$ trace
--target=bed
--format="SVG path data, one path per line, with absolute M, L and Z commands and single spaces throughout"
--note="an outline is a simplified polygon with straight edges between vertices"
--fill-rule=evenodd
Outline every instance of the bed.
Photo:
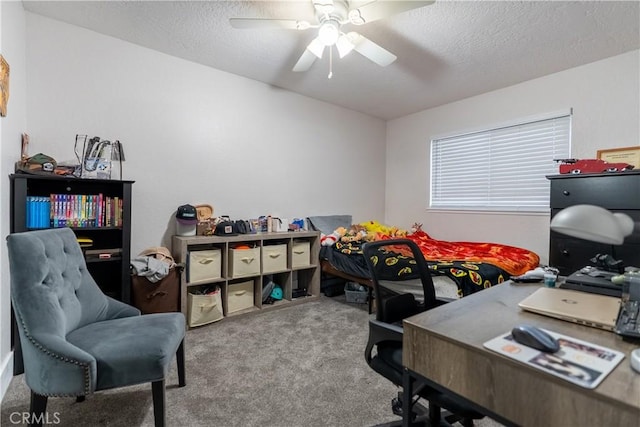
M 418 230 L 403 236 L 417 243 L 426 259 L 437 287 L 445 281 L 454 285 L 456 296 L 462 297 L 506 281 L 510 276 L 518 275 L 535 268 L 539 265 L 539 256 L 533 252 L 525 249 L 496 243 L 474 242 L 452 242 L 433 239 L 424 231 Z M 363 240 L 345 242 L 339 241 L 329 246 L 322 246 L 320 253 L 322 272 L 371 287 L 368 269 L 362 254 Z M 309 217 L 309 224 L 314 227 L 324 227 L 323 233 L 334 225 L 335 221 L 318 220 L 318 217 Z M 401 262 L 389 268 L 389 281 L 403 266 Z M 399 236 L 378 233 L 374 240 L 394 238 Z M 379 254 L 383 257 L 393 256 L 388 254 Z M 343 223 L 347 218 L 341 218 Z

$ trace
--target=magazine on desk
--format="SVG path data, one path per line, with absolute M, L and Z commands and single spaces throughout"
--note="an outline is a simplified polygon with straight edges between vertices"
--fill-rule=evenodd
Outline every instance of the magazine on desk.
M 602 381 L 625 357 L 623 353 L 604 347 L 554 332 L 544 330 L 559 341 L 560 350 L 554 353 L 545 353 L 518 343 L 514 339 L 509 331 L 484 343 L 484 347 L 538 369 L 549 373 L 586 388 L 596 388 Z

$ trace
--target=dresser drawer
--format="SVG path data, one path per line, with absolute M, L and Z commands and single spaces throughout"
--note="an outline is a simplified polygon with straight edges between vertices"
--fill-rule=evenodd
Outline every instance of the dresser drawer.
M 551 231 L 550 249 L 549 254 L 550 265 L 559 269 L 560 275 L 567 276 L 588 265 L 594 265 L 589 260 L 599 253 L 602 254 L 611 254 L 611 245 L 601 244 L 580 239 L 573 238 L 559 234 Z
M 616 246 L 597 243 L 569 237 L 552 232 L 549 258 L 550 260 L 550 265 L 559 269 L 561 275 L 565 276 L 571 274 L 587 265 L 596 265 L 589 260 L 599 254 L 606 254 L 611 255 L 614 259 L 622 261 L 624 266 L 629 266 L 640 267 L 640 244 L 627 244 Z
M 621 213 L 625 214 L 631 218 L 636 224 L 640 224 L 640 210 L 611 209 L 611 212 L 617 213 Z M 640 245 L 640 228 L 636 225 L 631 235 L 625 237 L 623 246 L 630 244 L 636 244 Z M 551 210 L 551 219 L 563 209 L 555 209 L 555 208 Z M 553 240 L 554 236 L 563 236 L 564 238 L 568 237 L 559 233 L 552 233 L 551 240 Z M 590 245 L 594 243 L 586 240 L 581 240 L 585 246 Z M 609 248 L 609 252 L 611 251 Z
M 578 204 L 591 204 L 601 206 L 608 209 L 640 209 L 640 176 L 636 174 L 613 174 L 607 175 L 589 176 L 585 175 L 551 179 L 550 203 L 551 207 L 559 209 Z

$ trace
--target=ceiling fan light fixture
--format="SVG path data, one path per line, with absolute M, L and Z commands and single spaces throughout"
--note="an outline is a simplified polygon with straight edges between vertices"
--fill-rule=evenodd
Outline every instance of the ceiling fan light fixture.
M 355 46 L 349 39 L 345 34 L 341 34 L 336 43 L 336 47 L 338 51 L 340 59 L 341 58 L 342 58 L 348 54 L 353 50 Z
M 340 35 L 339 26 L 337 23 L 332 20 L 323 23 L 320 27 L 318 35 L 318 39 L 326 46 L 332 46 L 337 42 Z
M 345 34 L 341 31 L 342 25 L 362 25 L 400 13 L 432 4 L 436 0 L 364 0 L 360 1 L 342 0 L 310 0 L 315 10 L 315 19 L 311 22 L 303 20 L 272 18 L 230 18 L 230 23 L 233 28 L 244 29 L 252 29 L 256 28 L 305 30 L 311 28 L 318 29 L 317 35 L 305 49 L 291 71 L 298 72 L 307 71 L 318 58 L 322 58 L 325 47 L 329 47 L 330 78 L 333 48 L 334 44 L 341 59 L 354 50 L 367 59 L 380 66 L 386 66 L 394 62 L 397 58 L 394 54 L 367 38 L 355 32 Z M 358 2 L 359 7 L 355 6 Z

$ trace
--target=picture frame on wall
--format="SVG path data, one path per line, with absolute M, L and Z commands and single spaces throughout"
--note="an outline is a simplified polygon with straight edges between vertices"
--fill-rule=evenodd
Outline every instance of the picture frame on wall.
M 609 149 L 597 150 L 597 159 L 603 160 L 612 163 L 627 163 L 633 165 L 635 169 L 640 169 L 640 146 L 636 146 L 632 147 L 628 147 Z
M 0 116 L 6 117 L 7 113 L 7 105 L 9 97 L 9 72 L 10 70 L 9 65 L 2 55 L 0 55 Z

